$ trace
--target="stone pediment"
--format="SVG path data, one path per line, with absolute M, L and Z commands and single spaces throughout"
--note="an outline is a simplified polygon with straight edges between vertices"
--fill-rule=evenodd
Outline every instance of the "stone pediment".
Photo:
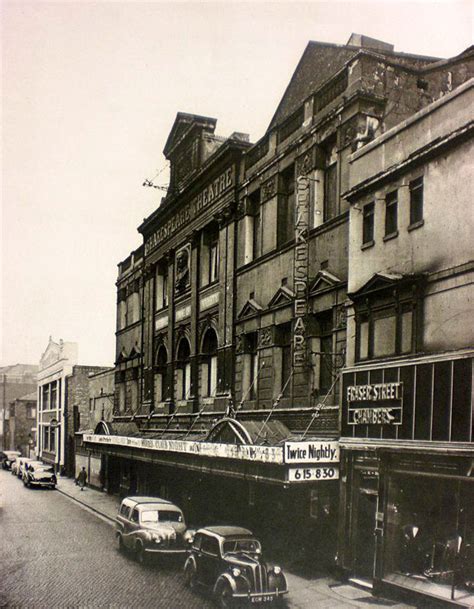
M 279 288 L 270 301 L 268 305 L 270 308 L 280 306 L 287 305 L 293 303 L 295 296 L 294 292 L 284 285 Z
M 43 369 L 50 366 L 54 363 L 59 361 L 61 358 L 62 345 L 53 341 L 50 336 L 48 345 L 40 360 L 40 368 Z
M 339 286 L 342 282 L 340 278 L 326 270 L 320 270 L 317 274 L 310 286 L 310 294 L 312 295 L 327 291 L 335 288 Z
M 127 360 L 128 358 L 124 348 L 123 348 L 119 354 L 117 360 L 117 364 L 121 363 Z
M 138 345 L 134 345 L 131 350 L 129 356 L 130 359 L 135 357 L 141 355 L 141 353 L 138 347 Z
M 372 293 L 392 288 L 399 284 L 405 279 L 409 279 L 409 276 L 395 273 L 375 273 L 368 281 L 357 290 L 349 295 L 351 299 L 364 297 Z
M 246 317 L 250 317 L 255 315 L 259 313 L 263 310 L 263 307 L 253 299 L 249 299 L 244 305 L 239 314 L 237 319 L 242 319 Z

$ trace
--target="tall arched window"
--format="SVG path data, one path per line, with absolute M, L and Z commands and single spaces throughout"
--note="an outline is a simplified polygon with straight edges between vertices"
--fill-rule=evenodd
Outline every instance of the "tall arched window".
M 177 351 L 177 388 L 176 399 L 181 400 L 188 399 L 190 394 L 191 382 L 190 346 L 187 338 L 181 338 Z
M 168 357 L 166 347 L 161 344 L 157 352 L 155 363 L 154 390 L 154 401 L 156 405 L 164 401 L 169 397 L 168 386 L 167 367 Z
M 218 344 L 217 337 L 215 330 L 210 327 L 205 333 L 202 344 L 201 375 L 201 394 L 205 397 L 211 397 L 215 396 L 217 387 L 217 348 Z

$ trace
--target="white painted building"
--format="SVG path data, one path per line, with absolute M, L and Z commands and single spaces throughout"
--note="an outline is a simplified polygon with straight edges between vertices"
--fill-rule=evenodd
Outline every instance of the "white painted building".
M 53 464 L 59 470 L 65 465 L 66 445 L 65 413 L 66 407 L 66 377 L 71 374 L 78 360 L 78 344 L 71 342 L 65 342 L 61 339 L 57 343 L 50 337 L 47 347 L 40 359 L 38 378 L 37 441 L 37 447 L 36 451 L 39 458 L 45 462 Z

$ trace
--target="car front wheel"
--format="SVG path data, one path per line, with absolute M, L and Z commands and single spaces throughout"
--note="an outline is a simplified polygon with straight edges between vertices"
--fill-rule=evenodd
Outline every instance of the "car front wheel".
M 232 609 L 235 605 L 233 597 L 232 590 L 227 583 L 221 583 L 218 587 L 216 593 L 216 600 L 217 604 L 220 609 Z
M 184 577 L 185 581 L 185 585 L 191 589 L 195 588 L 197 583 L 195 567 L 192 564 L 188 563 L 185 568 Z
M 147 556 L 143 546 L 143 544 L 139 543 L 136 545 L 135 552 L 135 557 L 138 563 L 141 564 L 145 564 L 147 559 Z

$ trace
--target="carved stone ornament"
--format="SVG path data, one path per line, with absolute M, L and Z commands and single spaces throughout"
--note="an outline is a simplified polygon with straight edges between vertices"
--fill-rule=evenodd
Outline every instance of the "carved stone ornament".
M 273 331 L 272 327 L 267 327 L 269 328 L 264 328 L 259 331 L 259 342 L 258 340 L 259 347 L 267 347 L 272 346 L 273 342 Z
M 276 193 L 276 181 L 275 177 L 273 177 L 265 182 L 262 186 L 262 201 L 265 201 L 273 197 Z
M 347 306 L 344 305 L 336 307 L 335 312 L 335 325 L 336 329 L 342 329 L 346 328 L 347 318 L 347 314 L 346 307 Z
M 185 292 L 190 287 L 190 275 L 191 253 L 191 244 L 188 244 L 181 248 L 176 252 L 175 265 L 176 265 L 175 270 L 176 275 L 175 282 L 175 290 L 177 294 Z
M 236 208 L 236 214 L 237 218 L 242 218 L 245 214 L 245 210 L 246 206 L 245 202 L 245 198 L 243 198 L 238 201 Z
M 235 354 L 239 354 L 243 353 L 244 347 L 244 339 L 243 335 L 237 335 L 235 339 Z
M 311 149 L 297 159 L 297 175 L 307 175 L 313 168 L 313 150 Z

